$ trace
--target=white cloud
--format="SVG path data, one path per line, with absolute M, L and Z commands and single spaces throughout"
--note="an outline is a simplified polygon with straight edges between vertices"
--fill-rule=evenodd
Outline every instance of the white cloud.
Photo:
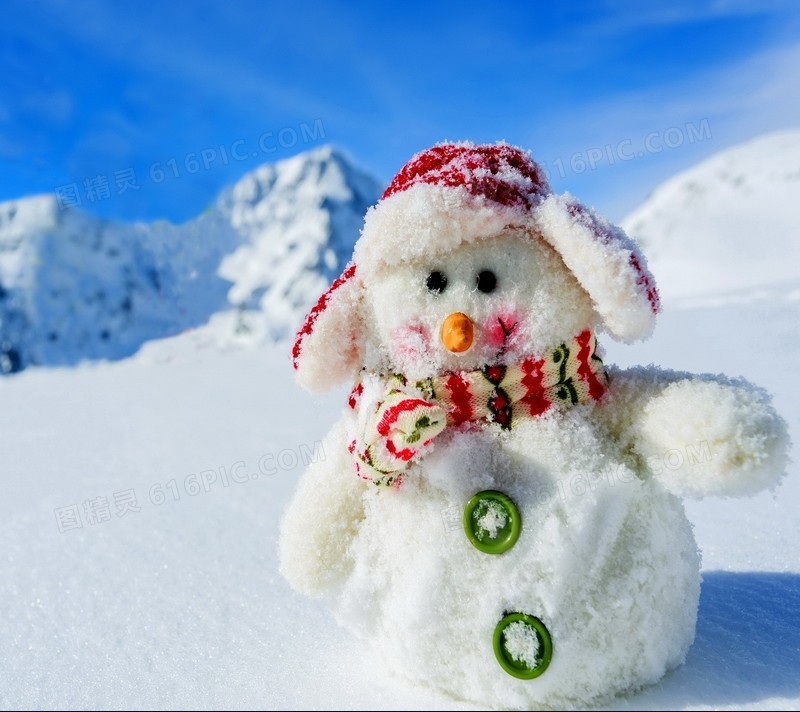
M 800 9 L 796 3 L 784 0 L 654 0 L 645 4 L 638 0 L 605 0 L 603 6 L 609 14 L 591 27 L 596 31 L 612 33 L 621 33 L 649 26 L 660 26 L 684 24 L 708 20 L 716 20 L 728 17 L 738 17 L 763 15 L 797 14 Z

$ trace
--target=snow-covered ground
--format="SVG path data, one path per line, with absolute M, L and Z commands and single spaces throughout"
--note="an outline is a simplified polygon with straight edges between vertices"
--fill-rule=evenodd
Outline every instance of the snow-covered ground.
M 318 443 L 344 403 L 345 391 L 314 399 L 295 386 L 285 347 L 222 348 L 201 329 L 166 341 L 150 343 L 135 358 L 68 369 L 34 369 L 0 380 L 0 449 L 4 495 L 0 500 L 0 708 L 327 708 L 331 709 L 462 708 L 466 705 L 394 679 L 348 631 L 338 628 L 323 605 L 294 593 L 277 572 L 276 541 L 279 518 L 306 460 L 326 456 Z M 652 687 L 615 702 L 616 709 L 736 708 L 797 709 L 800 703 L 800 480 L 797 463 L 778 490 L 745 500 L 709 500 L 687 504 L 703 554 L 704 579 L 696 641 L 685 665 Z M 795 379 L 800 353 L 800 282 L 775 286 L 767 297 L 747 291 L 705 306 L 666 309 L 653 340 L 630 348 L 605 341 L 610 363 L 653 363 L 676 368 L 743 375 L 771 390 L 796 442 L 800 441 L 800 386 Z

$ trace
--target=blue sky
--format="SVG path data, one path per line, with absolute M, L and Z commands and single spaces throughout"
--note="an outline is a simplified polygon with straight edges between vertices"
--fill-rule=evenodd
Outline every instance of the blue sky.
M 444 139 L 505 140 L 529 149 L 548 169 L 555 188 L 572 192 L 617 220 L 633 208 L 663 179 L 726 147 L 768 131 L 800 127 L 800 2 L 740 0 L 607 0 L 560 3 L 376 3 L 258 2 L 254 0 L 102 2 L 98 0 L 4 1 L 0 53 L 0 200 L 59 189 L 65 202 L 98 215 L 125 220 L 166 218 L 179 223 L 201 212 L 221 188 L 261 164 L 329 141 L 347 150 L 359 164 L 386 182 L 414 152 Z

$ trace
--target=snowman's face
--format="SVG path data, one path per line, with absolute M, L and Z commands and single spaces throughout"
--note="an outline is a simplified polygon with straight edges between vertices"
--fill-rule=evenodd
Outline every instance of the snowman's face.
M 368 324 L 372 327 L 367 339 L 367 365 L 369 369 L 399 371 L 412 378 L 421 378 L 452 370 L 473 370 L 488 364 L 517 362 L 526 355 L 537 354 L 595 325 L 596 318 L 588 296 L 552 249 L 539 238 L 510 229 L 501 234 L 464 245 L 446 254 L 432 254 L 420 260 L 385 269 L 375 275 L 367 289 Z

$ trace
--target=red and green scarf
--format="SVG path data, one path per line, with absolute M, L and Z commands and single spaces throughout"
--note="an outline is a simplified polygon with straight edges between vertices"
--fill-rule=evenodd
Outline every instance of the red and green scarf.
M 366 406 L 372 410 L 366 415 L 364 432 L 350 443 L 349 449 L 353 456 L 356 474 L 377 484 L 399 486 L 407 469 L 425 453 L 432 441 L 448 427 L 464 423 L 485 421 L 497 424 L 500 428 L 511 429 L 518 419 L 542 415 L 555 403 L 570 405 L 597 401 L 606 390 L 607 380 L 602 361 L 596 354 L 596 338 L 590 330 L 585 330 L 569 342 L 560 345 L 542 357 L 529 357 L 516 365 L 491 365 L 475 371 L 450 373 L 412 383 L 398 373 L 388 377 L 387 391 L 383 399 L 373 405 L 360 403 L 361 383 L 356 383 L 348 403 L 353 410 Z

